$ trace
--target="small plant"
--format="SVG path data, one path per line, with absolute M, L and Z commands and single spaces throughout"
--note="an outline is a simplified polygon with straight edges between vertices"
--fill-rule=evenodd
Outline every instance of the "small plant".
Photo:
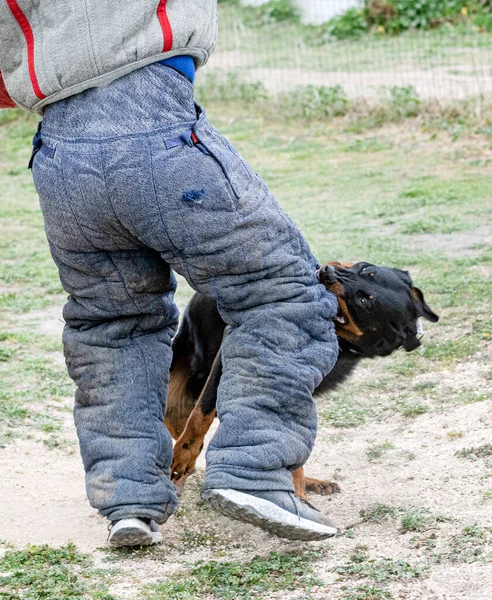
M 475 460 L 478 458 L 486 458 L 492 456 L 492 444 L 485 444 L 478 447 L 464 448 L 456 452 L 455 455 L 460 458 L 466 458 L 470 460 Z
M 453 537 L 450 546 L 451 550 L 445 557 L 452 562 L 462 562 L 466 563 L 479 562 L 488 562 L 492 560 L 492 528 L 488 527 L 482 527 L 477 524 L 465 527 L 460 534 Z
M 343 40 L 350 39 L 355 39 L 359 38 L 366 33 L 368 28 L 367 24 L 365 11 L 358 8 L 352 8 L 339 15 L 334 17 L 324 24 L 318 27 L 318 37 L 325 42 L 331 39 Z
M 268 25 L 273 23 L 284 22 L 297 23 L 299 20 L 299 12 L 297 8 L 291 0 L 270 0 L 259 6 L 253 7 L 245 7 L 246 20 L 249 25 L 258 26 Z
M 428 509 L 417 508 L 417 509 L 412 508 L 405 511 L 401 519 L 399 533 L 418 532 L 426 530 L 430 525 L 430 524 L 435 522 L 435 518 Z
M 205 76 L 197 87 L 197 96 L 201 102 L 223 101 L 224 102 L 243 102 L 248 103 L 266 100 L 267 96 L 267 92 L 263 83 L 259 81 L 255 82 L 245 82 L 237 72 L 227 72 L 216 71 Z
M 373 585 L 365 584 L 346 590 L 343 587 L 344 594 L 341 598 L 341 600 L 393 600 L 394 597 L 389 590 L 374 587 Z
M 288 115 L 294 117 L 302 117 L 310 119 L 319 118 L 331 118 L 341 116 L 345 114 L 349 106 L 349 102 L 342 87 L 338 85 L 329 87 L 308 85 L 309 86 L 299 87 L 292 92 L 281 96 L 281 103 L 285 108 Z
M 395 448 L 394 444 L 390 440 L 385 440 L 380 443 L 372 443 L 369 448 L 366 452 L 367 457 L 370 462 L 374 460 L 382 457 L 387 451 Z
M 411 86 L 394 86 L 390 88 L 389 93 L 390 94 L 389 103 L 391 110 L 398 119 L 414 117 L 418 116 L 420 108 L 420 100 L 417 92 L 414 86 L 410 85 Z
M 373 579 L 377 582 L 393 580 L 416 578 L 422 577 L 428 567 L 423 565 L 412 565 L 405 560 L 385 558 L 377 559 L 369 559 L 367 555 L 362 555 L 352 556 L 350 561 L 342 566 L 336 567 L 332 569 L 342 577 L 369 578 Z
M 487 489 L 482 495 L 482 503 L 484 504 L 492 500 L 492 489 Z
M 418 402 L 406 403 L 402 404 L 400 411 L 403 416 L 408 417 L 414 417 L 428 412 L 429 408 L 426 404 Z
M 366 509 L 362 509 L 359 514 L 362 519 L 366 522 L 380 523 L 386 520 L 396 518 L 400 509 L 395 507 L 379 503 L 378 503 Z
M 433 551 L 437 544 L 437 537 L 436 533 L 431 533 L 430 535 L 424 536 L 416 536 L 412 537 L 409 541 L 412 548 L 417 549 L 423 549 L 427 551 Z

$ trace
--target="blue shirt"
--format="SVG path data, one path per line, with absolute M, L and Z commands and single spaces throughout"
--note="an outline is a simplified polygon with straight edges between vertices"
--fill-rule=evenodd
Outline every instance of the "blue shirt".
M 162 60 L 163 61 L 158 61 L 159 63 L 172 68 L 176 70 L 189 79 L 193 84 L 195 76 L 195 66 L 194 61 L 192 57 L 188 55 L 181 55 Z

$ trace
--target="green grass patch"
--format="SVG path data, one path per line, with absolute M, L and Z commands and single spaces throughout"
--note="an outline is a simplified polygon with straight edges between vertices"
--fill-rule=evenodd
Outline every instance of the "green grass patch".
M 397 507 L 394 507 L 380 503 L 376 503 L 376 504 L 366 509 L 362 509 L 359 513 L 364 522 L 381 523 L 390 519 L 396 519 L 401 509 Z
M 370 462 L 377 459 L 382 457 L 386 452 L 395 448 L 394 444 L 390 440 L 385 440 L 379 443 L 375 442 L 371 443 L 369 447 L 366 451 L 366 456 Z
M 9 360 L 0 361 L 0 446 L 5 444 L 16 436 L 19 425 L 28 423 L 44 434 L 51 434 L 61 429 L 61 421 L 59 411 L 63 411 L 64 407 L 61 401 L 73 395 L 73 386 L 64 367 L 53 362 L 54 355 L 46 350 L 54 345 L 49 336 L 34 336 L 27 333 L 18 332 L 0 331 L 0 356 L 9 355 Z M 58 411 L 52 407 L 48 413 L 44 413 L 42 406 L 47 402 L 61 403 Z M 55 346 L 59 352 L 59 342 Z
M 443 557 L 451 562 L 470 563 L 479 562 L 483 563 L 488 562 L 492 562 L 492 528 L 488 527 L 483 527 L 477 524 L 466 527 L 458 534 L 453 537 L 450 543 L 450 552 Z
M 267 558 L 257 556 L 247 563 L 231 562 L 198 562 L 189 573 L 177 575 L 162 583 L 146 586 L 143 594 L 144 600 L 200 600 L 209 594 L 227 600 L 246 600 L 252 598 L 268 598 L 270 593 L 302 589 L 307 594 L 311 589 L 319 587 L 323 583 L 315 576 L 311 563 L 315 559 L 320 557 L 313 554 L 283 554 L 272 552 Z
M 436 522 L 436 518 L 428 509 L 420 508 L 412 508 L 406 510 L 402 516 L 399 529 L 400 533 L 417 532 L 423 531 L 427 529 Z
M 363 584 L 349 589 L 342 587 L 343 596 L 341 596 L 341 600 L 395 600 L 393 594 L 388 590 L 368 584 Z
M 74 545 L 69 544 L 58 548 L 52 548 L 46 545 L 38 546 L 28 546 L 22 550 L 7 550 L 0 560 L 0 597 L 4 600 L 70 600 L 74 599 L 89 600 L 115 600 L 114 596 L 109 594 L 107 584 L 107 574 L 94 569 L 91 559 L 86 555 L 79 553 Z
M 345 565 L 335 567 L 333 570 L 342 578 L 367 578 L 375 580 L 377 582 L 392 581 L 419 578 L 423 577 L 428 569 L 427 565 L 413 565 L 402 559 L 383 558 L 377 559 L 370 558 L 365 548 L 355 548 L 357 549 Z
M 455 455 L 460 458 L 465 458 L 473 461 L 479 458 L 487 458 L 492 457 L 492 444 L 486 444 L 476 447 L 464 448 L 456 452 Z

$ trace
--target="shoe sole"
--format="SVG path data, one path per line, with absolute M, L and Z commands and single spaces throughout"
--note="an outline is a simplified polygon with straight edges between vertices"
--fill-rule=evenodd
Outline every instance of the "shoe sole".
M 137 527 L 125 527 L 118 530 L 109 540 L 109 544 L 114 547 L 148 546 L 162 542 L 163 538 L 161 532 L 156 532 L 148 533 Z
M 313 541 L 324 539 L 335 536 L 337 532 L 336 528 L 314 522 L 291 513 L 266 500 L 235 490 L 223 489 L 219 490 L 208 490 L 202 494 L 203 499 L 208 501 L 212 507 L 222 514 L 230 518 L 255 525 L 280 537 L 292 540 Z

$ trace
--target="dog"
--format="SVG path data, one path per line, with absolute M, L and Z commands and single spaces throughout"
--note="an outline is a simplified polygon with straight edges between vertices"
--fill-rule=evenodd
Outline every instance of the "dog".
M 350 375 L 362 358 L 387 356 L 402 347 L 409 353 L 419 347 L 421 335 L 421 317 L 435 323 L 440 319 L 426 303 L 422 292 L 413 285 L 410 275 L 406 271 L 378 266 L 365 262 L 353 264 L 328 262 L 317 271 L 319 281 L 338 298 L 338 312 L 334 319 L 340 352 L 335 366 L 316 389 L 315 394 L 333 390 Z M 171 369 L 165 424 L 176 442 L 171 476 L 180 492 L 187 477 L 192 471 L 203 446 L 205 436 L 215 418 L 217 393 L 222 369 L 220 347 L 229 329 L 220 316 L 215 300 L 197 292 L 189 302 L 179 329 L 173 341 L 173 359 Z M 294 492 L 305 500 L 307 491 L 325 495 L 340 491 L 337 483 L 305 477 L 302 468 L 293 471 Z

